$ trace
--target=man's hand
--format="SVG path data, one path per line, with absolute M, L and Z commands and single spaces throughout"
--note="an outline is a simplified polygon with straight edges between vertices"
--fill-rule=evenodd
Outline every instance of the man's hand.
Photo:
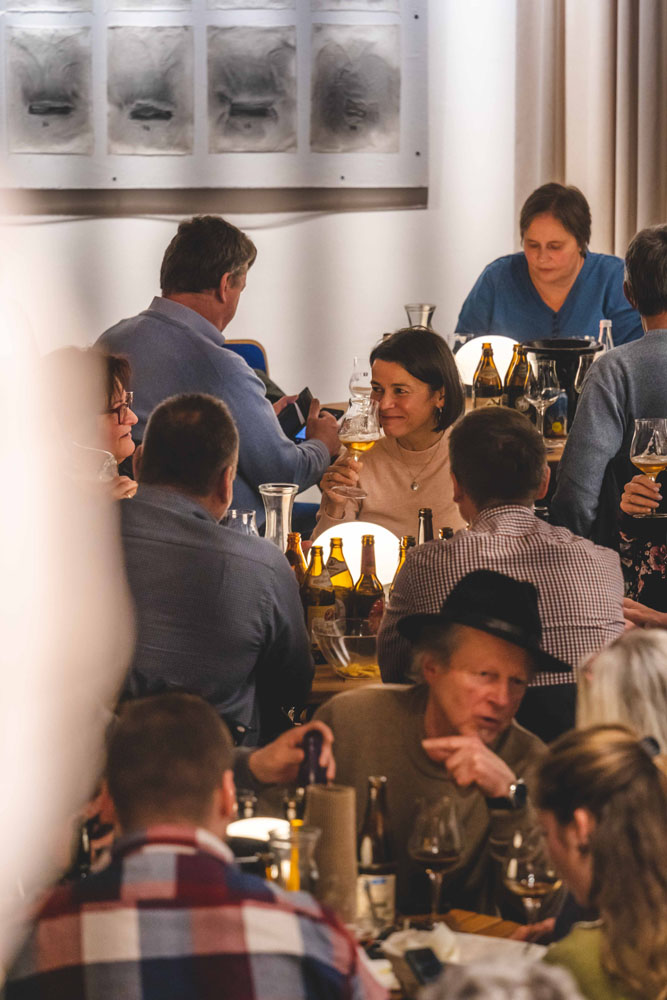
M 454 781 L 461 787 L 477 785 L 486 797 L 502 797 L 507 795 L 511 784 L 516 781 L 516 776 L 504 761 L 489 749 L 477 735 L 427 738 L 422 741 L 422 746 L 429 757 L 436 762 L 442 762 Z
M 625 485 L 620 504 L 621 510 L 630 515 L 644 514 L 657 508 L 662 497 L 659 484 L 652 481 L 648 476 L 642 474 L 634 476 L 632 480 Z
M 626 621 L 637 627 L 650 628 L 667 628 L 667 613 L 661 613 L 629 598 L 624 598 L 623 603 L 623 611 Z
M 320 401 L 314 397 L 310 406 L 306 424 L 306 439 L 320 439 L 326 446 L 331 456 L 335 457 L 340 451 L 340 443 L 338 435 L 338 428 L 336 420 L 331 413 L 325 412 L 320 413 Z
M 273 404 L 273 409 L 277 417 L 289 404 L 297 402 L 298 395 L 293 395 L 289 396 L 283 396 Z
M 306 732 L 316 729 L 323 733 L 323 744 L 319 762 L 322 767 L 326 767 L 328 780 L 332 781 L 335 776 L 335 761 L 332 750 L 333 734 L 330 728 L 322 721 L 314 721 L 304 725 L 293 728 L 281 734 L 277 739 L 252 753 L 248 760 L 248 766 L 256 779 L 263 784 L 289 784 L 296 779 L 299 767 L 304 758 L 304 752 L 301 745 Z

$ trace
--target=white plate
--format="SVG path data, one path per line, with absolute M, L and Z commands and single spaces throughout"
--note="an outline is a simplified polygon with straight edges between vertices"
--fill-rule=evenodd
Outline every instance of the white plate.
M 545 946 L 508 939 L 460 932 L 455 932 L 460 950 L 459 964 L 466 964 L 488 958 L 504 957 L 510 959 L 537 961 L 541 959 L 547 950 Z

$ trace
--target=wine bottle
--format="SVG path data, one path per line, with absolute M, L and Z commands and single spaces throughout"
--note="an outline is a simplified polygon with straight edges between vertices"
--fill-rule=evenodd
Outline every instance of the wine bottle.
M 303 584 L 307 570 L 305 558 L 301 546 L 301 537 L 299 532 L 289 532 L 287 538 L 287 547 L 285 553 L 286 557 L 292 568 L 295 574 L 299 587 Z
M 318 618 L 332 620 L 336 618 L 336 595 L 329 574 L 323 561 L 323 546 L 313 545 L 310 554 L 310 562 L 300 592 L 305 615 L 308 633 L 311 638 L 311 649 L 317 662 L 324 662 L 316 640 L 312 634 L 313 621 Z
M 409 545 L 409 540 L 411 537 L 414 545 L 414 537 L 406 535 L 402 537 L 399 546 L 399 554 L 397 567 L 389 590 L 389 598 L 390 600 L 394 590 L 399 573 L 402 568 L 405 561 L 406 555 Z
M 355 586 L 350 599 L 350 618 L 368 620 L 373 633 L 377 633 L 384 610 L 384 590 L 376 574 L 374 542 L 374 535 L 362 535 L 361 574 Z
M 526 349 L 520 344 L 515 344 L 513 357 L 506 374 L 503 392 L 503 405 L 513 408 L 525 413 L 530 409 L 530 405 L 524 396 L 530 372 L 530 366 L 526 354 Z
M 432 508 L 420 508 L 419 515 L 417 540 L 417 544 L 420 545 L 433 539 Z
M 354 582 L 344 556 L 342 538 L 338 537 L 332 537 L 330 545 L 330 553 L 326 565 L 336 596 L 337 601 L 341 605 L 337 608 L 339 617 L 343 617 L 348 613 L 350 599 L 354 586 Z
M 493 358 L 493 350 L 490 342 L 484 342 L 482 346 L 482 354 L 474 376 L 472 390 L 473 405 L 474 409 L 490 405 L 502 405 L 502 383 Z
M 395 915 L 396 871 L 397 867 L 390 836 L 386 797 L 386 776 L 368 776 L 368 797 L 365 816 L 357 841 L 358 878 L 357 883 L 357 920 L 372 922 L 375 930 L 394 923 Z

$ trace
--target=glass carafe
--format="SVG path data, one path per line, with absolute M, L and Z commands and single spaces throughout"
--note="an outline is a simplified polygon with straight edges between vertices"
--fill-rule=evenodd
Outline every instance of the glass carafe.
M 269 836 L 269 846 L 272 857 L 271 879 L 287 890 L 305 891 L 315 894 L 319 875 L 314 855 L 315 850 L 321 831 L 318 827 L 299 825 L 297 820 L 287 831 L 273 830 Z
M 259 492 L 262 497 L 266 514 L 265 537 L 275 544 L 284 552 L 287 546 L 287 537 L 291 530 L 291 518 L 294 499 L 298 491 L 298 485 L 291 483 L 266 483 L 259 485 Z
M 431 329 L 431 323 L 436 307 L 434 304 L 426 303 L 412 303 L 404 305 L 408 318 L 409 326 L 413 328 L 420 327 Z

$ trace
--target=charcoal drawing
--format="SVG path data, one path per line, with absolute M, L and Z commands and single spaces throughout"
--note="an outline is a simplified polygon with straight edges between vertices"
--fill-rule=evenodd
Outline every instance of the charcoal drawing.
M 400 81 L 399 31 L 396 25 L 341 25 L 315 24 L 313 29 L 311 92 L 311 151 L 319 152 L 397 152 L 399 148 Z
M 294 27 L 208 27 L 208 91 L 209 149 L 210 153 L 290 151 L 296 147 L 296 83 L 295 60 L 296 35 Z
M 123 26 L 108 28 L 108 152 L 115 154 L 189 154 L 193 148 L 193 48 L 192 27 L 145 27 Z
M 93 150 L 93 131 L 91 111 L 91 54 L 90 29 L 86 27 L 54 28 L 7 28 L 8 138 L 10 152 L 18 153 L 37 153 L 90 154 Z
M 311 9 L 315 11 L 338 11 L 347 10 L 351 11 L 380 12 L 400 12 L 400 0 L 311 0 Z

